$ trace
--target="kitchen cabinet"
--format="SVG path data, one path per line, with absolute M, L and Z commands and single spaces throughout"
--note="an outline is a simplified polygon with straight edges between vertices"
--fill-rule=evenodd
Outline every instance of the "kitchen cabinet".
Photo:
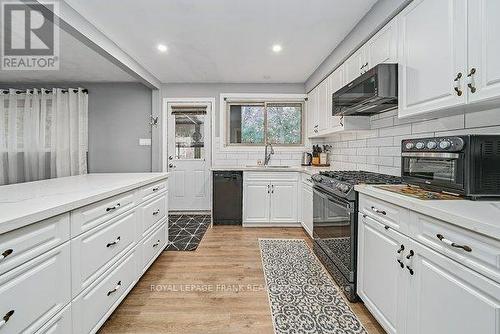
M 500 311 L 500 285 L 454 261 L 416 242 L 410 240 L 409 248 L 415 255 L 408 260 L 406 265 L 412 269 L 414 275 L 409 275 L 407 304 L 407 334 L 477 333 L 492 334 L 500 332 L 500 325 L 498 321 L 498 315 Z
M 366 51 L 366 46 L 364 45 L 355 52 L 355 53 L 348 58 L 345 62 L 344 80 L 346 84 L 349 83 L 367 71 L 369 66 Z
M 244 174 L 243 197 L 243 224 L 248 226 L 255 225 L 270 225 L 275 224 L 282 225 L 286 225 L 290 224 L 295 225 L 299 223 L 298 199 L 299 198 L 298 187 L 298 173 L 292 172 L 248 172 Z
M 359 214 L 360 222 L 358 240 L 358 295 L 362 298 L 370 312 L 375 315 L 381 325 L 390 333 L 400 333 L 404 332 L 402 320 L 405 306 L 404 286 L 407 279 L 403 259 L 405 246 L 408 242 L 406 237 L 392 229 L 388 228 L 365 215 Z
M 329 127 L 329 120 L 332 112 L 330 108 L 332 107 L 328 108 L 329 104 L 331 107 L 331 97 L 329 87 L 329 80 L 325 80 L 320 83 L 317 89 L 318 89 L 318 111 L 317 109 L 318 117 L 317 115 L 318 121 L 318 133 L 321 134 L 325 132 Z
M 382 63 L 398 63 L 398 37 L 397 33 L 398 25 L 398 18 L 396 17 L 388 23 L 379 31 L 366 43 L 365 50 L 368 64 L 367 69 L 371 68 Z
M 435 221 L 418 219 L 422 214 L 410 210 L 408 215 L 392 215 L 388 221 L 383 219 L 389 212 L 380 215 L 378 210 L 363 211 L 359 214 L 358 237 L 358 294 L 370 311 L 388 333 L 430 334 L 457 333 L 474 333 L 495 334 L 500 332 L 498 317 L 500 313 L 500 283 L 476 270 L 471 260 L 473 256 L 493 260 L 498 253 L 497 248 L 489 247 L 481 248 L 479 244 L 467 243 L 472 246 L 470 252 L 442 241 L 435 234 L 434 237 L 442 245 L 429 247 L 424 242 L 430 243 L 422 235 L 422 231 L 437 231 L 457 242 L 463 242 L 457 227 L 448 229 L 444 222 L 434 225 Z M 406 235 L 396 230 L 397 226 L 404 226 L 405 221 L 413 222 L 418 228 L 401 229 Z M 369 203 L 372 197 L 360 193 L 360 202 Z M 450 254 L 463 252 L 463 259 L 458 261 Z M 480 235 L 470 237 L 469 241 L 473 241 Z M 496 244 L 491 240 L 488 244 Z M 395 220 L 393 225 L 390 220 Z
M 319 135 L 319 104 L 318 93 L 319 89 L 317 87 L 308 94 L 306 111 L 307 115 L 307 133 L 309 137 L 315 137 Z
M 302 180 L 302 196 L 301 200 L 302 204 L 301 208 L 302 216 L 302 226 L 312 239 L 313 235 L 313 193 L 312 182 L 308 180 L 309 176 Z
M 399 45 L 400 49 L 399 86 L 399 117 L 413 116 L 432 111 L 462 106 L 466 103 L 467 94 L 464 92 L 465 88 L 467 61 L 467 23 L 466 0 L 445 0 L 441 1 L 427 0 L 416 0 L 409 4 L 400 14 L 399 18 L 400 22 Z
M 467 74 L 468 74 L 466 82 L 472 86 L 465 88 L 468 94 L 469 102 L 473 103 L 482 101 L 499 100 L 500 96 L 500 31 L 500 20 L 498 20 L 498 13 L 500 13 L 500 1 L 496 0 L 469 0 L 467 5 L 468 13 L 468 63 Z

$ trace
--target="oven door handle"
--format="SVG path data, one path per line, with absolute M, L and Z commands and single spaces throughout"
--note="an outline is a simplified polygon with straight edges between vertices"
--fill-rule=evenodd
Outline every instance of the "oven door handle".
M 347 207 L 349 213 L 352 213 L 354 210 L 350 202 L 344 201 L 341 200 L 336 198 L 317 187 L 314 187 L 313 190 L 314 191 L 320 196 L 338 205 L 343 207 Z
M 461 158 L 459 153 L 439 152 L 402 152 L 402 157 L 410 157 L 425 158 L 446 159 L 457 159 Z

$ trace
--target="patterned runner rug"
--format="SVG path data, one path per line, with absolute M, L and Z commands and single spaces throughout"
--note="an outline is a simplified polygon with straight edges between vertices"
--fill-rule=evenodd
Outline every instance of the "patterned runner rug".
M 197 248 L 210 224 L 211 219 L 211 215 L 169 215 L 168 220 L 168 242 L 165 250 L 170 251 L 193 251 Z
M 337 334 L 346 333 L 367 333 L 365 329 L 342 296 L 338 288 L 309 248 L 303 239 L 259 239 L 263 267 L 271 309 L 275 333 L 333 333 Z

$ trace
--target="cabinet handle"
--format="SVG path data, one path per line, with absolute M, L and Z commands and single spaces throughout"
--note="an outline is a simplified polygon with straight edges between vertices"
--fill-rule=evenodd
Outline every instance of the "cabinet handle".
M 399 249 L 397 251 L 398 254 L 401 254 L 404 250 L 405 249 L 404 245 L 401 245 Z
M 11 317 L 15 312 L 14 310 L 11 310 L 5 314 L 0 322 L 0 328 L 4 326 L 9 320 Z
M 267 192 L 269 195 L 270 191 L 270 186 L 268 183 L 267 188 Z
M 386 215 L 386 212 L 377 208 L 373 206 L 372 205 L 371 210 L 378 214 Z
M 399 259 L 397 259 L 397 261 L 402 269 L 404 269 L 405 266 L 403 262 Z
M 159 186 L 155 187 L 151 190 L 154 192 L 158 191 L 160 188 Z
M 107 296 L 109 296 L 117 291 L 121 286 L 121 281 L 118 281 L 118 282 L 114 289 L 111 290 L 107 292 Z
M 119 236 L 113 241 L 108 243 L 106 246 L 108 248 L 119 243 L 121 239 L 121 237 Z
M 439 240 L 448 245 L 452 247 L 459 248 L 460 248 L 468 252 L 470 252 L 472 251 L 471 247 L 470 247 L 466 245 L 460 245 L 447 239 L 442 235 L 441 234 L 437 234 L 436 236 Z
M 271 193 L 274 194 L 274 185 L 271 185 Z
M 406 267 L 408 270 L 410 274 L 410 275 L 414 275 L 414 271 L 411 267 L 407 265 Z
M 341 116 L 339 122 L 340 126 L 344 127 L 342 126 L 344 126 L 343 119 L 344 121 L 344 116 Z
M 13 253 L 13 249 L 8 249 L 4 251 L 0 256 L 0 261 L 4 260 L 6 257 Z
M 463 92 L 462 91 L 460 88 L 460 79 L 462 78 L 462 74 L 460 71 L 455 78 L 454 81 L 454 89 L 457 95 L 460 96 L 461 96 Z
M 106 208 L 106 212 L 108 212 L 116 209 L 120 207 L 120 203 L 118 203 L 112 207 L 110 207 Z
M 158 209 L 151 214 L 154 216 L 155 216 L 159 214 L 160 213 L 160 209 Z
M 467 86 L 468 86 L 472 94 L 476 92 L 476 88 L 473 84 L 473 77 L 476 72 L 476 69 L 474 68 L 472 68 L 467 76 L 469 78 L 469 82 Z
M 384 225 L 384 229 L 387 230 L 391 229 L 390 228 L 388 225 Z
M 160 243 L 162 241 L 158 240 L 155 244 L 152 245 L 153 248 L 157 247 Z
M 414 251 L 412 250 L 411 249 L 409 253 L 406 257 L 407 260 L 408 258 L 408 260 L 412 257 L 414 256 Z

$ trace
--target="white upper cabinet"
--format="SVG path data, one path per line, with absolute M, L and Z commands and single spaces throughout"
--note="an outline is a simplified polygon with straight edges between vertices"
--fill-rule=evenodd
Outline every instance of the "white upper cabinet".
M 307 116 L 307 131 L 308 137 L 316 137 L 319 133 L 319 116 L 318 93 L 318 87 L 314 88 L 308 95 L 307 106 L 306 110 Z
M 463 83 L 472 85 L 466 88 L 468 92 L 469 101 L 473 102 L 499 99 L 500 95 L 500 21 L 498 17 L 500 12 L 500 1 L 496 0 L 469 0 L 468 5 L 468 36 L 469 48 L 468 53 L 469 59 L 468 63 L 467 74 L 470 74 Z
M 397 30 L 398 28 L 397 17 L 386 25 L 369 40 L 366 44 L 366 48 L 368 67 L 369 69 L 381 63 L 398 63 L 398 50 L 397 37 L 398 39 Z
M 344 66 L 344 79 L 345 83 L 349 83 L 358 77 L 369 69 L 369 65 L 367 60 L 366 49 L 366 44 L 359 49 L 350 57 L 345 61 Z
M 324 80 L 318 87 L 318 133 L 324 133 L 328 128 L 329 124 L 329 120 L 331 113 L 331 109 L 328 108 L 329 102 L 327 101 L 331 101 L 331 96 L 330 97 L 329 90 L 329 84 L 328 80 Z
M 399 17 L 400 24 L 399 31 L 400 62 L 399 73 L 399 117 L 412 116 L 436 110 L 459 106 L 466 104 L 466 95 L 464 91 L 466 87 L 467 51 L 467 23 L 466 0 L 415 0 L 402 11 Z

